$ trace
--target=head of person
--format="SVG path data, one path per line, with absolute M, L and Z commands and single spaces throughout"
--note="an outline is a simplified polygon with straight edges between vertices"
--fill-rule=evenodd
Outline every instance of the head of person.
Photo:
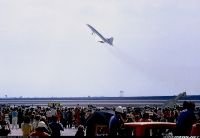
M 25 116 L 24 119 L 24 123 L 30 123 L 30 117 L 29 116 Z
M 52 122 L 57 122 L 57 120 L 58 120 L 56 116 L 52 116 Z
M 83 132 L 84 130 L 84 126 L 83 125 L 79 125 L 78 127 L 78 131 Z
M 47 130 L 47 126 L 46 126 L 45 122 L 41 121 L 38 123 L 38 125 L 35 130 L 37 131 L 41 131 L 45 132 Z
M 46 122 L 47 121 L 45 116 L 42 116 L 40 120 L 41 121 Z
M 35 118 L 36 121 L 38 121 L 42 118 L 41 117 L 40 115 L 36 115 Z
M 124 112 L 123 107 L 122 106 L 118 106 L 117 108 L 116 106 L 115 113 L 116 114 L 121 114 L 121 116 Z
M 189 102 L 188 101 L 184 101 L 183 104 L 183 109 L 187 109 L 188 108 Z
M 1 115 L 0 118 L 1 121 L 5 121 L 5 116 L 3 115 Z
M 17 111 L 17 107 L 14 107 L 13 111 Z
M 78 128 L 77 132 L 76 132 L 75 136 L 84 136 L 84 126 L 83 125 L 79 125 Z
M 140 119 L 140 115 L 135 115 L 134 118 L 135 116 L 135 121 L 138 121 Z
M 142 117 L 144 119 L 149 119 L 150 116 L 148 115 L 150 114 L 145 112 Z
M 195 110 L 195 103 L 193 102 L 189 102 L 188 105 L 187 109 L 191 110 Z

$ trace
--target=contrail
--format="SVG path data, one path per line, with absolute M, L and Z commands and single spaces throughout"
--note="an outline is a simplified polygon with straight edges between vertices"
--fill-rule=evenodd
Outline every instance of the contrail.
M 174 73 L 167 73 L 165 69 L 162 67 L 157 68 L 155 65 L 155 63 L 148 62 L 140 60 L 140 61 L 137 59 L 133 57 L 128 55 L 127 53 L 120 49 L 115 46 L 116 47 L 111 47 L 110 46 L 109 51 L 111 54 L 122 62 L 122 64 L 125 64 L 132 68 L 133 70 L 138 71 L 149 79 L 153 81 L 155 81 L 159 83 L 164 87 L 168 87 L 175 88 L 181 83 L 179 79 L 178 78 L 174 78 L 172 74 L 176 75 Z M 172 72 L 174 70 L 170 71 Z M 180 89 L 182 89 L 181 87 Z
M 111 47 L 110 46 L 109 51 L 111 54 L 122 62 L 122 64 L 125 64 L 132 68 L 133 70 L 138 71 L 145 76 L 152 80 L 158 81 L 164 83 L 162 82 L 166 81 L 165 76 L 165 74 L 162 73 L 162 71 L 161 69 L 160 72 L 155 71 L 158 70 L 150 64 L 152 63 L 149 63 L 141 60 L 140 62 L 138 59 L 137 59 L 131 56 L 130 56 L 122 50 L 116 47 Z M 160 75 L 161 72 L 162 74 L 164 75 Z
M 110 49 L 109 47 L 109 52 L 115 57 L 120 60 L 123 64 L 127 64 L 134 69 L 140 71 L 140 72 L 144 71 L 145 66 L 132 57 L 128 55 L 128 54 L 121 50 L 116 47 L 111 47 Z

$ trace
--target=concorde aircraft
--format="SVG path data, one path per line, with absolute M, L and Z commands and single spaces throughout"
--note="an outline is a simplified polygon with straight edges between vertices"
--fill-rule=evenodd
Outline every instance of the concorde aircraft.
M 93 29 L 95 28 L 88 24 L 86 25 L 92 30 L 92 34 L 94 34 L 94 33 L 98 35 L 101 39 L 103 41 L 99 41 L 97 42 L 103 43 L 107 43 L 112 46 L 113 44 L 113 37 L 109 38 L 106 38 L 101 35 L 96 29 Z

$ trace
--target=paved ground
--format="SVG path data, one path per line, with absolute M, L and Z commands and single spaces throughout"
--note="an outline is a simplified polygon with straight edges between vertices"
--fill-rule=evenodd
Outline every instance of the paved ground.
M 63 131 L 61 131 L 61 135 L 64 136 L 74 136 L 77 130 L 78 129 L 72 128 L 70 129 L 66 129 Z M 22 132 L 21 129 L 13 129 L 12 131 L 11 129 L 11 134 L 8 135 L 10 136 L 22 136 Z

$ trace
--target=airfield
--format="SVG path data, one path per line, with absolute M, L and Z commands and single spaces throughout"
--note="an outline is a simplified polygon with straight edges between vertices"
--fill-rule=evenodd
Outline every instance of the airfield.
M 59 103 L 63 106 L 73 107 L 79 105 L 83 107 L 87 107 L 88 105 L 92 105 L 100 107 L 111 107 L 120 105 L 125 106 L 133 106 L 135 107 L 147 105 L 157 106 L 157 107 L 161 106 L 166 103 L 170 100 L 174 100 L 177 96 L 146 96 L 144 97 L 67 97 L 59 98 L 55 97 L 47 98 L 0 98 L 0 105 L 4 104 L 12 106 L 14 105 L 16 106 L 20 105 L 29 106 L 48 106 L 48 103 Z M 175 104 L 182 105 L 183 101 L 191 101 L 195 103 L 197 105 L 195 106 L 200 106 L 200 95 L 190 95 L 181 98 L 175 102 L 177 103 Z

